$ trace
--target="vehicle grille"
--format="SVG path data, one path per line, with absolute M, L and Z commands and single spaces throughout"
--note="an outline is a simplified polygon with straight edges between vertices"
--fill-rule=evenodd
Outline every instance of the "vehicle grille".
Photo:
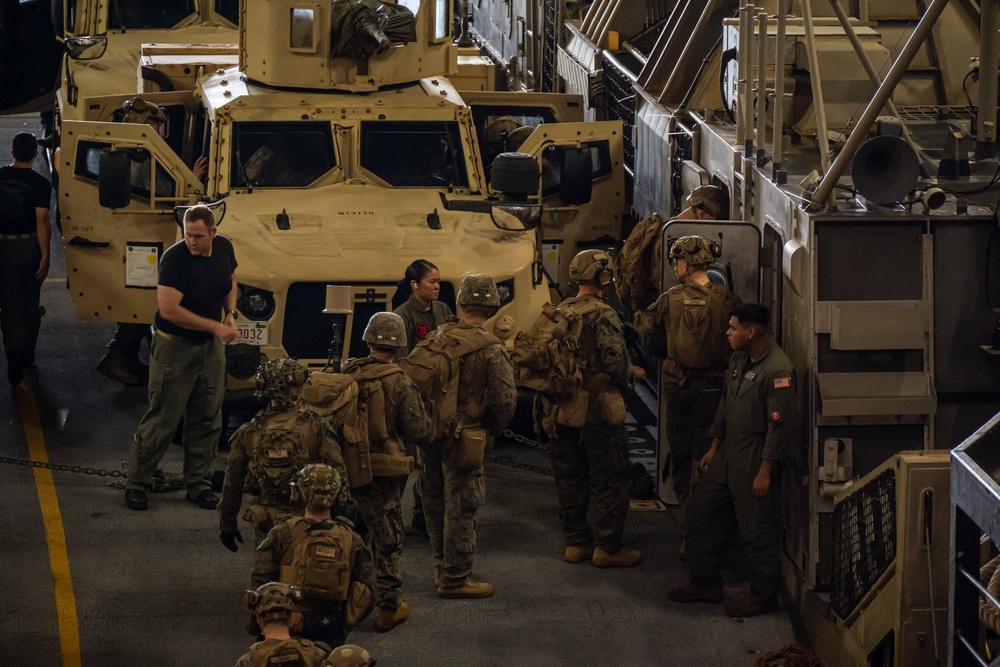
M 836 506 L 834 512 L 834 553 L 830 600 L 831 609 L 841 618 L 846 618 L 854 609 L 896 558 L 896 498 L 895 471 L 889 468 Z
M 368 356 L 369 351 L 362 337 L 369 320 L 375 313 L 393 309 L 409 299 L 409 293 L 398 289 L 396 283 L 381 283 L 353 286 L 353 314 L 349 316 L 323 314 L 327 285 L 339 283 L 317 282 L 301 282 L 292 284 L 289 288 L 285 306 L 282 344 L 289 356 L 299 359 L 327 359 L 330 345 L 333 323 L 338 320 L 344 324 L 344 358 Z M 454 311 L 455 295 L 454 288 L 450 283 L 442 282 L 439 298 Z

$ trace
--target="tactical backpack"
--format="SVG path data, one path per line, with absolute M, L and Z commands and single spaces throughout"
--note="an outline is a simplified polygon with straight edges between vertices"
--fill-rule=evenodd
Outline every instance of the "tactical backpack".
M 263 427 L 249 455 L 248 467 L 251 485 L 262 498 L 272 499 L 277 498 L 287 500 L 290 492 L 290 483 L 295 473 L 311 459 L 305 444 L 302 432 L 296 428 L 297 415 L 294 411 L 276 415 L 272 418 L 263 422 Z
M 720 295 L 713 285 L 686 284 L 672 288 L 667 294 L 670 321 L 667 333 L 667 358 L 675 361 L 679 367 L 686 369 L 705 369 L 728 359 L 731 350 L 726 336 L 730 308 L 724 293 Z
M 639 222 L 632 231 L 620 251 L 614 264 L 614 269 L 616 288 L 620 299 L 631 308 L 633 315 L 644 312 L 660 295 L 660 289 L 663 220 L 656 213 Z
M 253 663 L 255 667 L 320 667 L 314 663 L 314 644 L 308 640 L 300 639 L 291 639 L 276 644 L 263 641 L 254 644 L 251 648 L 251 653 L 253 657 Z
M 322 416 L 332 416 L 341 425 L 342 431 L 341 447 L 350 487 L 362 486 L 371 482 L 372 474 L 369 451 L 368 422 L 359 413 L 359 387 L 351 376 L 341 373 L 312 372 L 308 377 L 299 394 L 299 405 Z
M 399 365 L 414 383 L 424 399 L 432 423 L 428 441 L 433 442 L 455 435 L 458 422 L 458 387 L 462 357 L 494 344 L 503 345 L 497 337 L 479 327 L 451 326 L 447 323 L 418 344 L 407 357 L 400 360 Z
M 375 478 L 394 478 L 407 477 L 414 469 L 413 456 L 405 456 L 405 446 L 394 435 L 394 429 L 390 429 L 396 411 L 392 401 L 392 393 L 385 387 L 397 375 L 403 373 L 402 369 L 394 363 L 374 363 L 364 359 L 348 361 L 344 372 L 354 378 L 359 386 L 358 408 L 359 418 L 366 420 L 372 473 Z
M 517 333 L 511 357 L 515 367 L 517 384 L 539 392 L 547 398 L 557 402 L 574 396 L 583 385 L 583 373 L 578 353 L 586 314 L 610 308 L 595 298 L 586 300 L 569 299 L 558 306 L 547 303 L 529 331 Z
M 279 573 L 279 582 L 300 587 L 307 598 L 327 600 L 347 601 L 351 582 L 351 559 L 354 536 L 353 529 L 336 520 L 331 527 L 318 528 L 304 517 L 296 517 L 288 521 L 292 531 L 292 537 L 282 557 Z

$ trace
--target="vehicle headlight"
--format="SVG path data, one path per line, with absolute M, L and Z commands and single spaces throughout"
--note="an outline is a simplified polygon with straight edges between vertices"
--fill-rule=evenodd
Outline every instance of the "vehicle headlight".
M 238 310 L 248 319 L 259 321 L 269 319 L 274 313 L 276 306 L 273 294 L 268 291 L 246 285 L 238 284 L 237 303 Z
M 510 303 L 514 297 L 514 280 L 511 278 L 497 284 L 497 291 L 500 301 L 501 307 Z

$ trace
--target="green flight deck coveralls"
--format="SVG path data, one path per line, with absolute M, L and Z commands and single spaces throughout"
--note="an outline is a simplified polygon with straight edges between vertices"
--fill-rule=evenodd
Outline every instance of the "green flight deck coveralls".
M 779 490 L 780 466 L 789 445 L 798 433 L 795 369 L 782 350 L 771 341 L 756 361 L 751 361 L 747 352 L 736 351 L 731 358 L 720 405 L 710 434 L 721 443 L 704 477 L 692 492 L 687 531 L 689 571 L 695 586 L 704 589 L 721 588 L 720 557 L 722 548 L 731 538 L 727 530 L 733 523 L 733 515 L 749 559 L 751 595 L 759 602 L 770 602 L 777 596 L 780 576 L 779 554 L 781 538 L 781 523 Z M 752 485 L 764 458 L 774 461 L 769 490 L 764 498 L 755 497 Z

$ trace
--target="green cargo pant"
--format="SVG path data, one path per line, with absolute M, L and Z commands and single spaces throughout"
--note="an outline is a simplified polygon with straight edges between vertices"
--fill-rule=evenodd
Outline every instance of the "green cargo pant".
M 470 575 L 476 546 L 476 513 L 485 500 L 485 480 L 483 467 L 464 471 L 454 466 L 454 449 L 446 451 L 440 441 L 429 446 L 418 448 L 418 463 L 421 468 L 421 485 L 423 494 L 424 512 L 436 567 L 436 580 L 445 587 L 461 586 Z
M 402 580 L 402 550 L 404 536 L 401 503 L 401 498 L 405 480 L 378 478 L 366 486 L 351 489 L 351 493 L 369 530 L 368 540 L 374 556 L 378 584 L 377 605 L 379 609 L 395 611 L 399 605 Z
M 182 339 L 169 339 L 157 334 L 152 339 L 149 385 L 149 408 L 139 423 L 130 452 L 127 489 L 143 489 L 152 483 L 153 472 L 167 451 L 183 417 L 184 476 L 188 499 L 194 499 L 202 491 L 212 488 L 208 478 L 222 428 L 221 410 L 225 392 L 226 362 L 222 343 L 216 336 L 209 342 L 194 344 Z

